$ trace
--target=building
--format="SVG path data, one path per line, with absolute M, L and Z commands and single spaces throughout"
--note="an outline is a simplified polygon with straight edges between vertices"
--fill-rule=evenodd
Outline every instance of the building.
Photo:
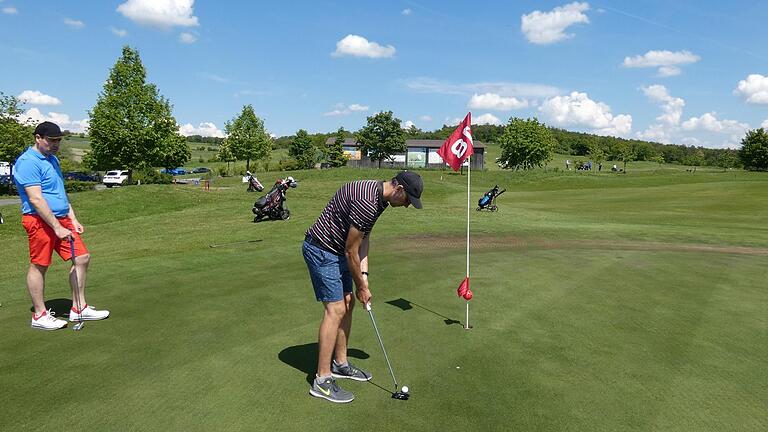
M 445 140 L 434 140 L 406 139 L 406 145 L 407 149 L 405 153 L 393 155 L 393 161 L 385 160 L 381 162 L 381 167 L 394 168 L 410 167 L 415 168 L 442 168 L 447 166 L 436 152 L 443 144 Z M 346 138 L 343 144 L 344 151 L 350 158 L 347 165 L 353 167 L 359 167 L 374 168 L 379 166 L 377 160 L 371 160 L 367 155 L 363 155 L 357 143 L 354 138 Z M 474 155 L 470 159 L 472 169 L 484 169 L 485 146 L 482 142 L 473 141 Z M 326 140 L 326 146 L 334 144 L 336 138 L 332 137 Z

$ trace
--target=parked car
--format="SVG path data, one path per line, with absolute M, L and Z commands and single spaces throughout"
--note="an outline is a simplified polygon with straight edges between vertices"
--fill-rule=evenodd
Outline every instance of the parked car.
M 63 174 L 65 180 L 72 180 L 92 182 L 97 182 L 102 181 L 98 173 L 94 173 L 78 172 L 74 171 L 72 172 L 67 172 Z
M 102 181 L 105 186 L 109 188 L 115 186 L 121 186 L 129 184 L 130 180 L 130 170 L 111 170 L 106 173 Z
M 7 185 L 11 184 L 11 176 L 9 175 L 0 175 L 0 185 Z
M 169 169 L 162 169 L 160 172 L 164 174 L 169 174 L 174 176 L 187 174 L 187 172 L 184 168 L 178 167 L 179 168 Z
M 199 167 L 192 170 L 192 173 L 207 173 L 211 171 L 209 168 L 205 167 Z

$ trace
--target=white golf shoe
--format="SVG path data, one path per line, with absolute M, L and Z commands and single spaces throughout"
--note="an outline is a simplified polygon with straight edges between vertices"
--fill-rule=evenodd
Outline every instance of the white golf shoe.
M 63 328 L 68 324 L 65 320 L 59 319 L 53 317 L 54 312 L 50 309 L 45 312 L 39 317 L 35 318 L 34 313 L 31 322 L 31 327 L 35 329 L 48 330 L 57 330 Z
M 97 310 L 91 306 L 86 304 L 79 314 L 74 307 L 70 309 L 69 318 L 69 322 L 82 321 L 87 321 L 102 320 L 108 318 L 110 312 L 107 310 Z

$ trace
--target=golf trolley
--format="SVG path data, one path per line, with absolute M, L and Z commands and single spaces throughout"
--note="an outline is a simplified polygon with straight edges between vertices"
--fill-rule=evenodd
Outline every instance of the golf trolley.
M 263 186 L 255 176 L 248 171 L 246 172 L 247 176 L 248 184 L 247 192 L 251 192 L 256 191 L 260 192 L 263 191 L 264 187 Z
M 255 216 L 253 220 L 256 224 L 264 219 L 279 220 L 288 220 L 290 216 L 290 212 L 285 206 L 287 188 L 297 188 L 298 182 L 290 176 L 285 179 L 278 179 L 270 191 L 255 202 L 252 211 Z
M 486 210 L 493 212 L 497 212 L 498 208 L 496 204 L 496 199 L 507 190 L 505 189 L 499 191 L 499 186 L 495 185 L 492 189 L 485 193 L 482 198 L 478 200 L 478 206 L 476 209 L 477 211 Z

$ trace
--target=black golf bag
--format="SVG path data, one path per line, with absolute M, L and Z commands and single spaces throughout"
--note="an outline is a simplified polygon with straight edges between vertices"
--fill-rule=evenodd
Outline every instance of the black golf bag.
M 298 183 L 290 176 L 285 179 L 278 179 L 270 191 L 255 202 L 252 211 L 255 216 L 253 221 L 256 223 L 264 219 L 279 220 L 288 220 L 290 216 L 290 211 L 285 207 L 286 195 L 286 191 L 290 188 L 296 188 Z
M 485 193 L 478 201 L 478 206 L 476 209 L 477 211 L 486 210 L 493 212 L 497 211 L 498 209 L 496 202 L 497 197 L 504 193 L 506 189 L 499 191 L 499 186 L 495 185 L 492 189 Z
M 248 180 L 248 185 L 247 192 L 251 192 L 256 191 L 260 192 L 263 191 L 264 187 L 263 186 L 256 177 L 249 172 L 247 172 Z

